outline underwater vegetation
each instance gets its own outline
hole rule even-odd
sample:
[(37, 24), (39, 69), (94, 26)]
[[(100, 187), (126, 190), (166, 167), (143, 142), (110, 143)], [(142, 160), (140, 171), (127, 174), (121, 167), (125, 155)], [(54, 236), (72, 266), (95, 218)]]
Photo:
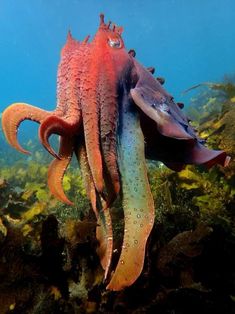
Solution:
[[(170, 158), (171, 150), (164, 151), (164, 137), (159, 136), (163, 144), (160, 158), (156, 158), (149, 131), (145, 128), (145, 137), (150, 148), (145, 151), (150, 157), (146, 168), (148, 174), (152, 197), (155, 204), (155, 223), (150, 234), (144, 240), (144, 247), (147, 240), (146, 248), (137, 253), (146, 258), (138, 266), (142, 273), (133, 284), (122, 291), (115, 292), (107, 290), (103, 278), (104, 271), (100, 265), (100, 256), (110, 254), (110, 247), (104, 243), (104, 253), (101, 252), (100, 239), (105, 239), (102, 232), (106, 232), (108, 216), (99, 217), (107, 208), (107, 202), (113, 219), (112, 267), (119, 274), (120, 255), (124, 249), (122, 245), (122, 234), (127, 225), (126, 212), (122, 212), (122, 198), (116, 190), (112, 180), (112, 171), (106, 179), (112, 187), (111, 192), (107, 188), (100, 192), (95, 178), (97, 174), (87, 170), (87, 164), (92, 169), (92, 156), (90, 162), (83, 143), (83, 153), (80, 160), (80, 169), (73, 163), (69, 165), (73, 148), (79, 149), (77, 134), (72, 127), (71, 140), (74, 144), (66, 148), (63, 138), (68, 136), (65, 126), (72, 116), (66, 111), (60, 117), (50, 116), (43, 117), (41, 123), (41, 141), (55, 158), (50, 167), (49, 176), (51, 195), (46, 185), (47, 165), (48, 158), (37, 144), (28, 143), (28, 149), (34, 152), (30, 158), (14, 160), (9, 165), (6, 151), (1, 159), (0, 180), (0, 308), (5, 313), (155, 313), (233, 313), (235, 300), (235, 274), (234, 270), (235, 254), (234, 217), (235, 213), (234, 162), (235, 143), (234, 126), (234, 82), (225, 82), (218, 84), (209, 84), (206, 94), (202, 93), (192, 101), (187, 114), (192, 116), (199, 133), (197, 137), (175, 103), (166, 97), (170, 110), (177, 116), (177, 120), (170, 120), (172, 139), (183, 131), (178, 126), (178, 119), (183, 119), (190, 135), (195, 137), (196, 152), (202, 151), (209, 155), (209, 150), (205, 151), (198, 137), (207, 140), (207, 146), (225, 150), (232, 158), (230, 164), (225, 168), (219, 165), (210, 170), (200, 167), (187, 166), (178, 174), (153, 159), (159, 159), (172, 168), (181, 168), (190, 161), (179, 155), (176, 165)], [(134, 60), (132, 51), (128, 56), (139, 70), (141, 95), (137, 90), (131, 94), (142, 115), (142, 129), (146, 124), (146, 116), (154, 117), (149, 105), (154, 98), (148, 88), (150, 83), (157, 89), (153, 94), (166, 93), (153, 79), (151, 75)], [(124, 136), (118, 135), (121, 145), (121, 154), (105, 161), (112, 166), (115, 159), (120, 171), (120, 178), (116, 181), (130, 190), (128, 183), (129, 178), (143, 173), (127, 172), (126, 167), (133, 162), (130, 155), (126, 155)], [(133, 135), (139, 129), (138, 116), (133, 109), (122, 112), (123, 125), (127, 121), (123, 132), (136, 144), (138, 154), (138, 141), (143, 146), (142, 137), (136, 139)], [(48, 142), (48, 136), (54, 132), (62, 137), (59, 156), (54, 153)], [(213, 158), (224, 165), (226, 155), (217, 151), (202, 162), (197, 155), (190, 163), (205, 164)], [(14, 123), (35, 114), (36, 110), (23, 105), (18, 117), (12, 118)], [(97, 221), (97, 212), (90, 192), (93, 188), (101, 206)], [(4, 123), (9, 142), (16, 144), (15, 132), (8, 132)], [(106, 140), (98, 154), (107, 159)], [(102, 265), (108, 275), (110, 255)], [(68, 167), (66, 173), (57, 170), (62, 165)], [(67, 44), (78, 45), (70, 36)], [(108, 31), (114, 32), (101, 20), (101, 28), (105, 26)], [(144, 149), (139, 161), (145, 163)], [(64, 204), (57, 200), (65, 197), (64, 191), (67, 196)], [(194, 150), (186, 145), (185, 152), (189, 153)], [(97, 227), (103, 230), (97, 240)], [(155, 110), (160, 111), (162, 103), (157, 103)], [(117, 145), (111, 136), (109, 145)], [(124, 83), (124, 93), (131, 90)], [(56, 174), (59, 180), (54, 182), (54, 187), (50, 178), (56, 179)], [(109, 282), (108, 289), (113, 290), (121, 290), (112, 287)], [(116, 38), (110, 42), (116, 44), (120, 42)], [(47, 119), (52, 119), (55, 123), (47, 124)], [(118, 274), (117, 283), (123, 287), (121, 282)], [(74, 206), (69, 205), (70, 199), (74, 200)], [(139, 229), (134, 229), (129, 232), (138, 233)], [(85, 137), (89, 136), (84, 127)], [(93, 155), (94, 146), (89, 153)], [(178, 145), (182, 140), (176, 139)], [(125, 219), (125, 227), (123, 223), (123, 214)], [(135, 128), (129, 126), (130, 121)], [(140, 231), (139, 238), (144, 235)], [(113, 199), (114, 192), (118, 195)], [(89, 180), (84, 182), (84, 176)], [(129, 262), (133, 264), (133, 258)]]
[[(235, 172), (234, 155), (235, 149), (234, 120), (234, 93), (230, 96), (207, 87), (200, 91), (188, 108), (188, 115), (194, 113), (194, 122), (199, 130), (199, 135), (208, 139), (208, 145), (226, 150), (232, 158), (229, 165), (225, 168), (218, 166), (208, 170), (198, 167), (188, 166), (179, 173), (174, 172), (160, 163), (148, 162), (148, 173), (156, 210), (155, 217), (155, 225), (149, 237), (144, 268), (140, 278), (131, 287), (120, 292), (108, 292), (103, 283), (103, 273), (97, 253), (96, 220), (87, 197), (80, 170), (75, 163), (71, 164), (63, 179), (63, 188), (69, 198), (74, 200), (74, 206), (63, 204), (50, 194), (46, 184), (47, 166), (49, 158), (35, 140), (23, 145), (33, 152), (31, 157), (23, 158), (17, 157), (8, 149), (1, 160), (0, 179), (0, 206), (1, 210), (0, 231), (0, 305), (3, 313), (78, 313), (150, 313), (155, 310), (162, 314), (171, 312), (180, 313), (211, 313), (234, 313), (235, 279), (234, 265), (235, 261)], [(111, 208), (115, 233), (114, 251), (121, 242), (122, 222), (121, 203), (118, 199)], [(208, 105), (212, 96), (217, 105), (215, 110)], [(9, 157), (16, 161), (9, 164)], [(225, 88), (226, 83), (219, 83)]]

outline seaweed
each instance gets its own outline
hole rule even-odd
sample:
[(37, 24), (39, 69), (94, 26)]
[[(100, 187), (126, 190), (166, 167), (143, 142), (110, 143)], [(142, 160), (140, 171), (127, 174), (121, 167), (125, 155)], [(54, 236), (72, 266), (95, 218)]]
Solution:
[[(86, 197), (81, 175), (76, 164), (72, 163), (63, 180), (64, 189), (75, 205), (69, 206), (58, 201), (50, 194), (46, 184), (47, 166), (51, 159), (40, 149), (36, 140), (25, 143), (28, 149), (35, 152), (31, 156), (23, 157), (13, 151), (5, 142), (0, 129), (0, 164), (0, 308), (2, 313), (162, 313), (234, 313), (235, 309), (235, 161), (235, 85), (233, 79), (227, 77), (223, 82), (209, 84), (195, 96), (187, 110), (195, 121), (200, 137), (207, 141), (207, 146), (225, 150), (232, 157), (229, 166), (225, 168), (217, 166), (210, 170), (200, 167), (187, 166), (183, 171), (176, 173), (166, 168), (163, 164), (149, 161), (148, 172), (156, 209), (156, 220), (147, 247), (144, 270), (135, 284), (121, 292), (107, 292), (102, 281), (103, 273), (96, 251), (99, 244), (95, 236), (96, 220)], [(119, 199), (111, 209), (117, 241), (121, 243), (120, 231), (123, 227)]]

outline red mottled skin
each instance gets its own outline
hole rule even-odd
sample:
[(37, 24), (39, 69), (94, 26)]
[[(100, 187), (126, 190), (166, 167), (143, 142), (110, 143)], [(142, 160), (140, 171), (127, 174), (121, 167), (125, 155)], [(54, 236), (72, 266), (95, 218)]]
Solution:
[[(60, 171), (59, 160), (68, 159), (65, 155), (72, 156), (73, 143), (63, 148), (63, 153), (57, 154), (51, 147), (48, 141), (51, 134), (59, 134), (62, 138), (60, 143), (65, 143), (64, 138), (71, 138), (70, 142), (73, 142), (72, 138), (84, 131), (87, 155), (96, 190), (102, 194), (104, 190), (104, 181), (103, 166), (107, 169), (106, 182), (112, 186), (112, 193), (118, 194), (120, 189), (119, 176), (116, 157), (116, 133), (118, 113), (117, 94), (118, 81), (122, 70), (129, 58), (120, 35), (122, 29), (114, 26), (112, 30), (104, 21), (102, 14), (100, 26), (92, 42), (88, 42), (88, 36), (83, 42), (79, 42), (72, 38), (71, 33), (68, 34), (67, 41), (61, 52), (61, 61), (59, 65), (57, 81), (57, 106), (55, 112), (47, 112), (36, 107), (25, 104), (13, 104), (3, 113), (3, 128), (7, 139), (11, 145), (23, 153), (28, 153), (19, 144), (17, 140), (17, 132), (19, 124), (26, 119), (32, 120), (40, 123), (39, 138), (47, 150), (58, 160), (50, 167), (49, 180), (51, 176), (62, 179), (64, 171)], [(52, 193), (57, 195), (61, 200), (66, 201), (60, 186), (60, 180), (56, 180), (57, 187), (54, 187)], [(107, 41), (118, 42), (120, 47), (113, 49)], [(69, 164), (61, 160), (64, 168)], [(107, 197), (112, 198), (112, 194)]]
[[(229, 160), (225, 152), (207, 150), (196, 136), (187, 119), (169, 94), (164, 90), (158, 80), (152, 76), (153, 68), (147, 70), (136, 61), (134, 51), (127, 52), (121, 37), (122, 28), (104, 22), (104, 17), (101, 13), (99, 28), (93, 40), (89, 42), (89, 35), (82, 43), (75, 40), (70, 33), (62, 50), (57, 79), (57, 107), (52, 113), (24, 103), (11, 104), (2, 114), (2, 127), (8, 141), (14, 148), (23, 153), (30, 153), (21, 147), (17, 140), (17, 133), (20, 123), (26, 119), (39, 122), (39, 138), (42, 144), (54, 158), (49, 167), (48, 176), (48, 185), (52, 194), (69, 205), (73, 204), (64, 193), (62, 183), (63, 177), (74, 151), (80, 164), (87, 193), (98, 222), (97, 235), (100, 245), (97, 251), (105, 272), (104, 278), (109, 279), (108, 290), (120, 290), (131, 285), (137, 279), (143, 268), (146, 243), (154, 221), (154, 206), (147, 176), (145, 157), (160, 160), (173, 170), (180, 170), (186, 164), (203, 164), (210, 166), (216, 163), (226, 165)], [(119, 261), (113, 275), (109, 273), (113, 248), (112, 222), (109, 207), (119, 193), (123, 199), (125, 226), (124, 239)], [(58, 134), (60, 138), (60, 148), (57, 154), (49, 144), (49, 139), (52, 134)], [(135, 225), (136, 212), (138, 219), (139, 227)], [(129, 135), (130, 141), (125, 141)], [(138, 192), (142, 187), (143, 193)]]
[[(88, 196), (100, 225), (97, 229), (97, 236), (100, 241), (99, 255), (107, 278), (112, 252), (112, 227), (108, 206), (119, 192), (120, 188), (120, 181), (117, 163), (116, 144), (116, 134), (118, 115), (118, 81), (124, 68), (130, 57), (125, 49), (121, 36), (122, 28), (109, 24), (104, 24), (104, 17), (101, 13), (99, 28), (93, 40), (88, 42), (89, 36), (82, 42), (75, 41), (69, 31), (66, 43), (61, 52), (61, 60), (58, 68), (57, 83), (57, 106), (55, 111), (49, 112), (24, 103), (16, 103), (8, 107), (3, 114), (2, 119), (3, 130), (9, 143), (16, 149), (23, 153), (30, 153), (21, 147), (17, 140), (17, 133), (20, 123), (26, 119), (34, 121), (40, 124), (39, 131), (39, 138), (42, 144), (55, 158), (49, 166), (48, 177), (48, 185), (52, 194), (69, 205), (73, 204), (64, 193), (62, 185), (63, 176), (75, 151), (81, 166)], [(61, 136), (59, 153), (55, 152), (49, 143), (49, 138), (53, 133)], [(77, 137), (84, 133), (85, 145), (77, 149)]]

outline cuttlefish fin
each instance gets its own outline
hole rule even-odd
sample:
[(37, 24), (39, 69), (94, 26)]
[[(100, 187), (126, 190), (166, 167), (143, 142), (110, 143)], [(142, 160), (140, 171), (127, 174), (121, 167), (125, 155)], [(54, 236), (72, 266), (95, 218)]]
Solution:
[(207, 167), (208, 169), (217, 164), (219, 164), (223, 166), (224, 167), (228, 166), (229, 163), (231, 159), (231, 157), (226, 154), (226, 152), (218, 150), (213, 150), (209, 149), (201, 144), (197, 142), (189, 152), (188, 151), (187, 162), (189, 164), (195, 164), (199, 165), (201, 164)]

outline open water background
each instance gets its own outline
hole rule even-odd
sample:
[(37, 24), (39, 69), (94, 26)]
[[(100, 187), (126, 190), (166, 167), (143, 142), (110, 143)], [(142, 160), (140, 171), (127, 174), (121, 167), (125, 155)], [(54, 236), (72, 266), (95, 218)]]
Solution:
[[(70, 28), (74, 37), (81, 40), (88, 34), (95, 35), (99, 21), (99, 15), (102, 11), (107, 19), (125, 27), (123, 35), (127, 49), (135, 48), (138, 60), (146, 66), (155, 66), (157, 75), (167, 78), (165, 86), (169, 92), (173, 94), (178, 101), (186, 101), (186, 106), (190, 95), (183, 97), (181, 92), (195, 84), (207, 81), (220, 81), (225, 74), (235, 73), (235, 1), (231, 0), (115, 0), (22, 0), (0, 0), (0, 112), (13, 102), (26, 102), (52, 111), (56, 103), (56, 75), (61, 49), (65, 42), (67, 33)], [(25, 122), (19, 133), (21, 137), (28, 137), (29, 131), (36, 132), (36, 126), (29, 122)]]

